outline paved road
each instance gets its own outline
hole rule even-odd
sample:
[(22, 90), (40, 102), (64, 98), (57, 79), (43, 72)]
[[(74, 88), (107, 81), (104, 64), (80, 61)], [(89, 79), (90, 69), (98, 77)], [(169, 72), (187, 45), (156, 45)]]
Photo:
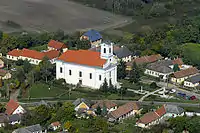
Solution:
[[(152, 101), (154, 102), (150, 101), (141, 101), (143, 102), (128, 100), (110, 100), (108, 101), (112, 101), (116, 103), (122, 103), (133, 102), (137, 102), (141, 104), (142, 105), (153, 105), (151, 104), (156, 105), (170, 104), (184, 107), (199, 107), (200, 109), (200, 103), (195, 103), (197, 104), (193, 103), (186, 103), (170, 102), (166, 102)], [(21, 105), (34, 106), (39, 104), (41, 102), (32, 102), (28, 103), (20, 102)], [(59, 102), (57, 101), (46, 101), (46, 102), (51, 104)], [(72, 102), (75, 100), (62, 100), (62, 102)], [(92, 100), (94, 102), (99, 101), (101, 100)]]
[[(200, 99), (200, 94), (194, 93), (196, 92), (188, 91), (173, 84), (169, 83), (168, 82), (168, 89), (174, 89), (179, 92), (185, 93), (186, 95), (193, 96), (193, 95), (197, 97), (196, 98)], [(166, 86), (167, 84), (164, 82), (157, 82), (157, 85), (160, 87)], [(149, 80), (146, 79), (141, 81), (144, 83), (149, 83), (149, 84), (153, 82), (155, 82), (157, 81)]]

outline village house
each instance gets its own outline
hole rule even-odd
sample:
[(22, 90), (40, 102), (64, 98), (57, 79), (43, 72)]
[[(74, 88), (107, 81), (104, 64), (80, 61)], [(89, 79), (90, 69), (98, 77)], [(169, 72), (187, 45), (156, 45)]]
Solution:
[(105, 107), (108, 113), (109, 113), (117, 109), (117, 104), (111, 101), (105, 100), (101, 100), (103, 101), (99, 101), (93, 105), (92, 106), (92, 107), (95, 111), (99, 106), (103, 111), (103, 107)]
[(83, 34), (80, 38), (80, 40), (89, 40), (91, 44), (91, 47), (98, 47), (102, 42), (102, 37), (100, 33), (97, 31), (92, 29), (90, 30), (89, 30)]
[(138, 65), (141, 65), (155, 62), (163, 58), (160, 54), (155, 54), (157, 55), (144, 56), (137, 58), (133, 59), (133, 60), (126, 63), (126, 69), (127, 71), (131, 71), (132, 69), (133, 62), (134, 62)]
[(4, 66), (4, 62), (1, 58), (0, 60), (0, 68), (3, 68)]
[(18, 124), (22, 123), (21, 122), (21, 115), (19, 114), (12, 114), (14, 115), (10, 115), (9, 118), (9, 124), (13, 125)]
[(157, 109), (156, 111), (147, 113), (142, 116), (136, 123), (136, 126), (143, 128), (150, 128), (150, 126), (155, 125), (160, 123), (160, 122), (173, 117), (182, 116), (184, 115), (184, 110), (181, 108), (174, 105), (172, 105), (166, 104), (168, 105), (164, 105)]
[(141, 109), (138, 103), (134, 102), (130, 102), (125, 104), (121, 106), (120, 106), (115, 110), (109, 113), (108, 116), (109, 119), (107, 120), (110, 122), (115, 122), (120, 121), (124, 119), (128, 118), (135, 115), (136, 114), (140, 114), (141, 110)]
[(187, 87), (191, 88), (198, 87), (200, 82), (200, 74), (199, 74), (192, 76), (188, 78), (184, 81), (184, 86)]
[(0, 113), (0, 127), (5, 127), (8, 122), (8, 116), (6, 114), (2, 113)]
[(95, 110), (91, 108), (92, 102), (89, 100), (83, 98), (80, 98), (76, 99), (73, 103), (74, 107), (75, 105), (76, 117), (79, 118), (89, 118), (89, 115), (94, 116), (96, 115), (94, 111)]
[(83, 109), (87, 110), (90, 109), (91, 105), (91, 101), (88, 100), (83, 98), (80, 98), (76, 99), (73, 103), (73, 104), (75, 107), (75, 111), (78, 111), (79, 109)]
[(182, 84), (184, 81), (186, 79), (197, 74), (199, 73), (197, 72), (199, 72), (197, 68), (193, 67), (190, 67), (190, 68), (178, 71), (174, 73), (173, 74), (171, 78), (171, 81), (174, 83)]
[[(125, 46), (119, 46), (113, 45), (113, 50), (114, 58), (117, 59), (113, 61), (118, 62), (122, 60), (122, 61), (127, 62), (131, 61), (133, 57), (133, 53)], [(99, 52), (101, 51), (101, 47), (100, 46), (98, 47), (93, 47), (88, 50)]]
[(55, 131), (56, 130), (60, 128), (61, 126), (60, 122), (58, 121), (51, 123), (49, 127), (51, 129)]
[(6, 107), (6, 109), (5, 113), (10, 116), (10, 115), (17, 114), (24, 114), (26, 112), (24, 108), (15, 101), (13, 99), (9, 99), (11, 100), (7, 103), (5, 109)]
[(113, 45), (114, 44), (105, 42), (101, 44), (101, 52), (97, 52), (88, 50), (69, 50), (62, 54), (56, 61), (56, 79), (65, 79), (67, 83), (76, 85), (79, 84), (79, 85), (97, 89), (99, 89), (102, 84), (103, 84), (105, 78), (109, 84), (109, 80), (115, 86), (117, 86), (117, 64), (111, 63), (114, 59), (113, 50)]
[(22, 128), (17, 129), (12, 132), (13, 133), (46, 133), (46, 131), (43, 131), (42, 126), (41, 128), (40, 124), (35, 124), (37, 125), (34, 125)]
[(7, 59), (15, 61), (19, 60), (19, 59), (23, 60), (27, 60), (32, 64), (37, 65), (45, 58), (43, 57), (48, 57), (50, 61), (52, 64), (55, 63), (56, 58), (59, 56), (59, 51), (55, 50), (46, 51), (42, 52), (40, 52), (33, 50), (25, 49), (25, 48), (21, 50), (17, 49), (11, 50), (13, 51), (8, 52), (7, 57)]
[(147, 65), (146, 69), (144, 73), (151, 76), (159, 78), (164, 80), (168, 79), (169, 75), (173, 73), (173, 69), (169, 67), (172, 65), (173, 65), (172, 60), (160, 60), (162, 61), (158, 61)]
[(10, 74), (7, 70), (0, 69), (0, 79), (5, 80), (10, 79), (12, 75), (11, 76), (11, 72)]
[(63, 43), (58, 41), (52, 40), (50, 40), (48, 44), (48, 49), (49, 51), (54, 50), (61, 51), (59, 52), (64, 52), (68, 50), (67, 46)]

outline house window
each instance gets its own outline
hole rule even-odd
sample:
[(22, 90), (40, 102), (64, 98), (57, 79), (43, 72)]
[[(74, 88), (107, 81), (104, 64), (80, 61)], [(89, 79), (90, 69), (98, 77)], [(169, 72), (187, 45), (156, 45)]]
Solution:
[(83, 72), (79, 71), (79, 77), (82, 77), (82, 73)]
[(99, 75), (99, 79), (101, 82), (101, 75)]
[(90, 79), (92, 79), (92, 73), (90, 73)]
[(72, 71), (70, 69), (69, 71), (69, 75), (72, 75)]
[(106, 53), (106, 48), (104, 48), (104, 53)]
[(111, 48), (109, 48), (109, 53), (111, 53)]
[(109, 77), (111, 78), (111, 70), (109, 73)]
[(64, 72), (63, 71), (62, 67), (60, 67), (60, 73)]

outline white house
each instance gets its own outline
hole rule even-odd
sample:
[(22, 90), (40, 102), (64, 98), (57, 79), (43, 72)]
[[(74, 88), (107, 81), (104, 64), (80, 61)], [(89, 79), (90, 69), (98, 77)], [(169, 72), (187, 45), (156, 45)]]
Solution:
[(190, 77), (184, 81), (184, 86), (192, 88), (199, 86), (200, 80), (200, 74), (196, 74), (198, 75), (195, 75), (191, 77)]
[(151, 76), (163, 79), (164, 80), (166, 80), (171, 73), (173, 73), (173, 71), (170, 67), (171, 64), (172, 66), (172, 60), (160, 60), (162, 61), (158, 61), (147, 65), (147, 67), (144, 73)]
[(11, 100), (6, 104), (6, 112), (4, 112), (8, 115), (19, 114), (24, 114), (26, 112), (24, 108), (15, 101), (13, 99), (9, 99)]
[(56, 58), (59, 56), (59, 51), (55, 50), (51, 50), (43, 52), (39, 52), (34, 50), (25, 49), (25, 48), (21, 50), (17, 49), (11, 50), (13, 51), (8, 52), (7, 57), (7, 59), (15, 61), (22, 59), (20, 60), (27, 60), (32, 64), (37, 65), (42, 61), (45, 56), (48, 57), (51, 63), (54, 63)]
[(80, 85), (85, 86), (92, 88), (99, 89), (102, 84), (103, 84), (105, 78), (109, 84), (110, 79), (113, 85), (117, 85), (117, 64), (112, 63), (112, 60), (114, 60), (113, 55), (113, 44), (111, 43), (102, 43), (101, 46), (101, 52), (92, 51), (88, 50), (69, 50), (63, 53), (56, 61), (56, 79), (61, 79), (61, 78), (65, 79), (67, 83), (75, 85), (79, 83)]

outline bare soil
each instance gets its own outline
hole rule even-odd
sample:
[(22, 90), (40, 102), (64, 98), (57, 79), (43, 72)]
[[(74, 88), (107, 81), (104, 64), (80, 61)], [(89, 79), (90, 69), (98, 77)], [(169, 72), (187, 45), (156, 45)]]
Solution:
[[(45, 31), (55, 31), (61, 29), (67, 32), (72, 32), (85, 29), (93, 28), (99, 30), (103, 30), (108, 28), (121, 26), (127, 24), (125, 23), (130, 23), (131, 19), (123, 16), (115, 15), (111, 13), (82, 5), (65, 0), (0, 0), (0, 30), (10, 32), (22, 30), (38, 32)], [(10, 26), (6, 25), (7, 20), (12, 21), (21, 26), (21, 28), (14, 28)]]

